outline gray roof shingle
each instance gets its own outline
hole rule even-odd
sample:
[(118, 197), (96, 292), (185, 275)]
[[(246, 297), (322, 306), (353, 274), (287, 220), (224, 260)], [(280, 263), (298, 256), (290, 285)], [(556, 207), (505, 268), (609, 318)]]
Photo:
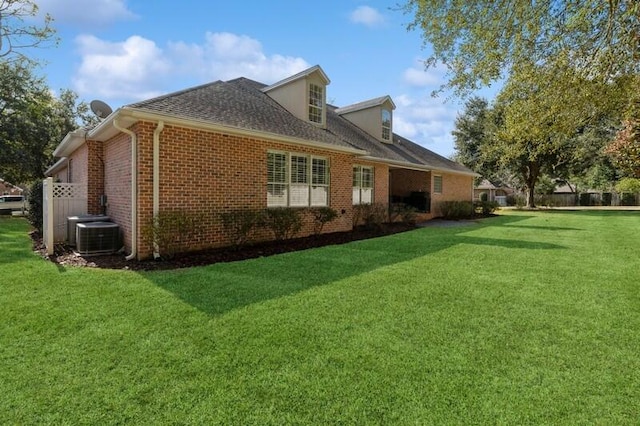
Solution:
[(367, 152), (369, 156), (388, 161), (406, 163), (433, 169), (463, 173), (474, 173), (461, 165), (445, 158), (397, 134), (393, 134), (393, 144), (384, 144), (336, 113), (336, 107), (329, 105), (327, 109), (327, 125), (324, 129), (296, 117), (262, 91), (267, 85), (245, 78), (238, 78), (227, 82), (217, 81), (128, 105), (127, 107), (189, 119), (302, 139), (343, 148), (359, 149)]

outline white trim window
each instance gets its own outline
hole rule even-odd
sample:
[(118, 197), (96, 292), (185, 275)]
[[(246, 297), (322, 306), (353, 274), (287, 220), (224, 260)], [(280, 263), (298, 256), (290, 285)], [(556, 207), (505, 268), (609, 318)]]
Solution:
[(374, 177), (374, 168), (370, 166), (353, 165), (353, 205), (368, 204), (373, 204)]
[(322, 86), (311, 83), (309, 85), (309, 100), (308, 111), (309, 121), (314, 123), (323, 124), (324, 97), (324, 89)]
[(382, 127), (382, 132), (381, 136), (383, 140), (389, 141), (391, 140), (392, 126), (392, 119), (391, 112), (387, 109), (382, 109), (381, 113)]
[(434, 175), (433, 178), (433, 189), (434, 193), (438, 194), (442, 194), (443, 190), (443, 177), (440, 175)]
[(270, 151), (267, 155), (267, 207), (286, 207), (329, 206), (329, 166), (328, 159), (320, 157), (298, 154)]

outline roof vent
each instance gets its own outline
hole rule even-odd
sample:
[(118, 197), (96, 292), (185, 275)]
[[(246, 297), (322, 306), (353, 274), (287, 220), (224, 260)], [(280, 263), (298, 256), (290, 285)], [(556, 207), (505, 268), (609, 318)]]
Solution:
[(89, 255), (110, 254), (115, 252), (121, 247), (119, 225), (109, 222), (90, 222), (88, 223), (78, 223), (76, 226), (76, 234), (77, 250), (80, 255)]

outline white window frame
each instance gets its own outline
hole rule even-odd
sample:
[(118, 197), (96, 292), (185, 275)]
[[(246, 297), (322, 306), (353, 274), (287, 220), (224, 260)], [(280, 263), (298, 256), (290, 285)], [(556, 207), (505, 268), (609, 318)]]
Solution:
[(308, 118), (310, 122), (321, 125), (324, 123), (325, 93), (324, 94), (325, 88), (321, 85), (313, 83), (308, 83)]
[[(443, 192), (443, 176), (441, 175), (433, 175), (433, 190), (434, 194), (442, 194)], [(439, 181), (439, 185), (437, 185), (437, 181)]]
[[(368, 166), (355, 164), (353, 165), (352, 188), (353, 205), (372, 204), (374, 203), (375, 173), (375, 168), (372, 166)], [(363, 184), (364, 180), (364, 171), (366, 170), (370, 171), (370, 186), (366, 186)], [(363, 199), (367, 199), (367, 201), (363, 201)]]
[[(317, 156), (301, 153), (277, 151), (269, 150), (267, 154), (267, 167), (269, 167), (269, 154), (280, 155), (285, 157), (285, 175), (284, 180), (276, 182), (269, 181), (269, 176), (267, 176), (267, 207), (324, 207), (329, 206), (330, 202), (329, 198), (330, 190), (330, 163), (328, 157)], [(278, 200), (270, 196), (271, 185), (281, 185), (284, 195), (279, 202), (273, 202)], [(297, 173), (296, 167), (293, 162), (297, 159), (304, 159), (306, 171), (300, 180), (301, 175)], [(324, 162), (324, 173), (320, 176), (314, 173), (314, 163)], [(323, 176), (325, 179), (318, 179)]]

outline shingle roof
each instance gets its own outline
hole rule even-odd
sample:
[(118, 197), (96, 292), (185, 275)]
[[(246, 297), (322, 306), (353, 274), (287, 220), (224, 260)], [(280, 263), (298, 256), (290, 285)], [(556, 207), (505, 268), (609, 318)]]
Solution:
[(433, 169), (463, 173), (474, 173), (461, 165), (445, 158), (397, 134), (393, 134), (393, 144), (384, 144), (336, 113), (336, 107), (328, 105), (326, 129), (297, 118), (261, 90), (267, 85), (245, 78), (239, 78), (225, 82), (218, 81), (132, 104), (126, 107), (165, 114), (185, 119), (190, 119), (307, 140), (326, 144), (342, 148), (359, 149), (367, 152), (369, 156), (388, 161), (406, 163)]
[(393, 106), (395, 109), (395, 105), (389, 95), (384, 96), (372, 99), (343, 107), (338, 108), (335, 112), (340, 115), (355, 111), (357, 111), (381, 105), (388, 100)]

